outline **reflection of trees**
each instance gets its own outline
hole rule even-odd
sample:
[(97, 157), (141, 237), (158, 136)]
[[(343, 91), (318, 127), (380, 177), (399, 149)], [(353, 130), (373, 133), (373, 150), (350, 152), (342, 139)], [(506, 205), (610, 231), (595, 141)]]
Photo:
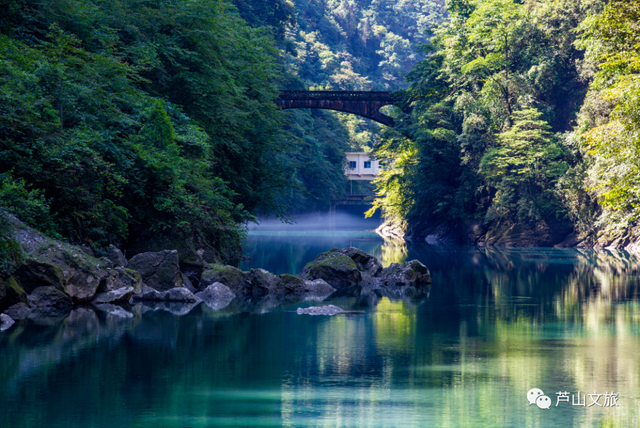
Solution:
[[(6, 404), (0, 416), (0, 426), (28, 426), (66, 425), (75, 420), (78, 426), (101, 425), (106, 420), (115, 425), (129, 426), (154, 424), (162, 426), (229, 425), (241, 419), (249, 425), (328, 426), (395, 426), (399, 425), (452, 427), (465, 426), (597, 426), (605, 421), (612, 426), (631, 426), (639, 410), (636, 398), (640, 396), (638, 270), (640, 259), (620, 252), (443, 248), (420, 248), (409, 242), (406, 258), (418, 258), (430, 267), (434, 278), (429, 299), (413, 304), (381, 298), (364, 307), (354, 298), (345, 297), (331, 302), (354, 312), (336, 317), (310, 317), (280, 310), (258, 315), (243, 313), (222, 315), (200, 306), (185, 318), (169, 314), (135, 311), (131, 318), (121, 320), (80, 307), (62, 325), (20, 325), (0, 335), (0, 400)], [(574, 409), (544, 413), (526, 405), (526, 390), (539, 386), (555, 401), (555, 391), (620, 392), (620, 409)]]
[(407, 247), (405, 242), (385, 240), (385, 242), (381, 249), (382, 249), (381, 260), (383, 267), (387, 267), (393, 263), (402, 263), (407, 260), (407, 256), (408, 252)]

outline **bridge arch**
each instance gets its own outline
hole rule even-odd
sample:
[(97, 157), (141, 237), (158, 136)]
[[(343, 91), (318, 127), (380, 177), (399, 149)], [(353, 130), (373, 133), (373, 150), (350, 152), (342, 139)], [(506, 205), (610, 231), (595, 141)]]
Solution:
[(392, 118), (380, 112), (379, 109), (384, 106), (393, 104), (396, 100), (392, 92), (384, 91), (281, 91), (279, 98), (276, 100), (276, 104), (282, 109), (305, 108), (314, 108), (335, 110), (354, 114), (371, 119), (382, 124), (389, 126), (393, 126), (394, 122)]

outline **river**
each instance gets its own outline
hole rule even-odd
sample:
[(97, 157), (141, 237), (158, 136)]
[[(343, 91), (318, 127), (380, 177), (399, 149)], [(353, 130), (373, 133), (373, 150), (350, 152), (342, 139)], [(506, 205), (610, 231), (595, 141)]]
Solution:
[(315, 230), (301, 227), (252, 230), (244, 250), (251, 258), (242, 268), (262, 267), (277, 273), (296, 273), (321, 250), (352, 245), (374, 254), (386, 265), (416, 258), (431, 269), (433, 283), (428, 297), (417, 301), (380, 299), (364, 301), (345, 297), (326, 300), (350, 312), (332, 317), (298, 315), (295, 308), (318, 303), (311, 302), (254, 313), (237, 313), (229, 309), (216, 312), (201, 304), (184, 316), (136, 308), (120, 316), (78, 307), (66, 320), (44, 324), (26, 323), (0, 333), (0, 427), (208, 427), (212, 426), (299, 427), (636, 427), (640, 413), (640, 340), (639, 257), (622, 252), (563, 249), (501, 249), (392, 245), (366, 230), (324, 226)]

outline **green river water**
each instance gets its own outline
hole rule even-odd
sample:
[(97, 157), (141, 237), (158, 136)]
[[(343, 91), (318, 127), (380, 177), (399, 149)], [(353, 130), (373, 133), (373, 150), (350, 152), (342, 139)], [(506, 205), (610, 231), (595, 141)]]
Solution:
[[(416, 258), (430, 267), (433, 283), (428, 297), (419, 301), (378, 299), (337, 298), (326, 300), (350, 312), (332, 317), (298, 315), (295, 308), (319, 304), (313, 301), (287, 307), (257, 308), (255, 312), (237, 312), (234, 305), (217, 312), (201, 304), (184, 316), (138, 307), (109, 312), (77, 307), (67, 319), (42, 323), (22, 323), (0, 334), (0, 427), (348, 427), (637, 427), (640, 416), (640, 259), (624, 252), (587, 250), (453, 248), (388, 244), (368, 231), (254, 231), (247, 240), (245, 252), (253, 258), (241, 268), (261, 267), (277, 273), (297, 273), (322, 250), (353, 245), (378, 256), (384, 265)], [(550, 408), (528, 403), (527, 391), (537, 387), (549, 398)]]

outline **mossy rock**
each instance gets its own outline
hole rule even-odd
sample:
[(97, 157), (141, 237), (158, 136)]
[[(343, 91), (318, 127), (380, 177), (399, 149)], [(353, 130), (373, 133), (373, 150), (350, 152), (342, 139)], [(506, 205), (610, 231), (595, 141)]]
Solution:
[(333, 249), (327, 252), (322, 253), (304, 267), (300, 275), (300, 279), (307, 280), (323, 279), (332, 286), (339, 290), (350, 288), (357, 285), (362, 279), (361, 273), (358, 269), (356, 263), (348, 256), (342, 253), (340, 249)]
[(0, 312), (2, 312), (11, 306), (20, 302), (27, 302), (27, 295), (14, 276), (9, 277), (4, 279), (0, 279)]
[(63, 272), (61, 268), (48, 262), (31, 259), (27, 259), (19, 266), (14, 275), (18, 280), (23, 290), (30, 294), (38, 287), (51, 286), (61, 291), (64, 291), (64, 285), (65, 281)]
[(232, 266), (214, 264), (216, 265), (208, 265), (202, 273), (200, 287), (202, 291), (208, 286), (216, 282), (219, 282), (228, 287), (235, 295), (242, 295), (246, 294), (246, 273), (239, 269)]
[(0, 278), (11, 275), (15, 270), (24, 260), (24, 254), (18, 242), (14, 239), (10, 237), (0, 235)]

